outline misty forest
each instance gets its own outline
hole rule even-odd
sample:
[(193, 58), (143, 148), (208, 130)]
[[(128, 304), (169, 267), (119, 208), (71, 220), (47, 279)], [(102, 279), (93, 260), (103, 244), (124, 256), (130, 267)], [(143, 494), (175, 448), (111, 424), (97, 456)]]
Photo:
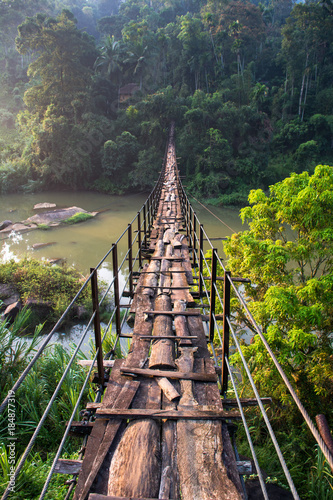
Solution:
[(0, 184), (2, 193), (42, 191), (48, 189), (86, 189), (115, 194), (134, 191), (149, 191), (155, 181), (163, 157), (168, 124), (175, 119), (178, 161), (189, 192), (217, 204), (243, 204), (251, 188), (265, 188), (294, 172), (313, 171), (315, 165), (332, 163), (333, 119), (332, 57), (333, 9), (331, 1), (298, 3), (287, 0), (260, 3), (241, 1), (170, 0), (166, 2), (133, 0), (119, 3), (115, 0), (77, 1), (40, 0), (34, 1), (11, 0), (0, 3), (1, 57), (1, 88), (0, 101), (1, 151)]

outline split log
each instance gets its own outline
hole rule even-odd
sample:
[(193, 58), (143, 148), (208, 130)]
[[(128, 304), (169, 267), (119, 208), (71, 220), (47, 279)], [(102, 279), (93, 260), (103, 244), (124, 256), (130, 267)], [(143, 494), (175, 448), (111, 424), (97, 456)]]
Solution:
[[(127, 427), (112, 459), (110, 467), (108, 486), (108, 495), (143, 498), (157, 498), (159, 489), (161, 471), (160, 466), (160, 424), (150, 418), (131, 422)], [(161, 391), (156, 383), (150, 381), (148, 385), (143, 382), (134, 401), (132, 406), (143, 406), (150, 408), (160, 408), (161, 402)], [(141, 391), (147, 389), (146, 394)]]
[[(222, 440), (221, 423), (212, 420), (204, 421), (191, 421), (179, 420), (177, 424), (178, 456), (178, 466), (180, 481), (180, 487), (184, 498), (206, 500), (238, 500), (242, 498), (233, 484), (227, 476), (227, 472), (222, 460), (223, 445)], [(187, 369), (193, 370), (194, 357), (193, 348), (183, 347), (181, 351), (182, 355), (176, 362), (180, 370)], [(180, 403), (185, 403), (187, 408), (193, 406), (197, 408), (198, 404), (193, 395), (191, 382), (181, 381), (183, 393)], [(180, 404), (177, 408), (184, 408)]]
[(167, 398), (170, 401), (180, 398), (180, 395), (169, 380), (165, 377), (157, 377), (156, 380), (163, 393)]
[[(175, 325), (176, 336), (181, 337), (188, 337), (190, 336), (187, 324), (187, 320), (185, 316), (177, 315), (174, 319), (174, 327)], [(182, 300), (176, 300), (174, 303), (174, 311), (185, 311), (186, 309), (186, 302)], [(180, 346), (185, 345), (192, 345), (192, 341), (189, 339), (185, 338), (181, 340)]]
[[(172, 284), (176, 287), (188, 287), (188, 282), (187, 277), (185, 273), (185, 269), (182, 264), (174, 263), (171, 268), (172, 278)], [(171, 297), (173, 303), (178, 300), (184, 300), (187, 304), (192, 305), (194, 304), (194, 300), (188, 289), (184, 288), (179, 290), (173, 289)], [(175, 256), (177, 253), (180, 258), (180, 251), (175, 249)]]
[[(151, 349), (149, 364), (149, 368), (159, 368), (166, 369), (175, 368), (174, 357), (174, 342), (170, 340), (164, 339), (154, 343)], [(172, 317), (169, 315), (159, 314), (154, 317), (153, 335), (157, 337), (160, 335), (172, 335)], [(157, 297), (155, 301), (155, 308), (162, 312), (165, 311), (171, 311), (171, 300), (169, 296), (162, 294)]]
[[(170, 420), (162, 422), (162, 473), (159, 492), (159, 498), (178, 500), (181, 498), (179, 490), (179, 482), (177, 466), (177, 422)], [(177, 405), (173, 402), (169, 402), (164, 396), (162, 399), (162, 408), (166, 410), (175, 410)]]

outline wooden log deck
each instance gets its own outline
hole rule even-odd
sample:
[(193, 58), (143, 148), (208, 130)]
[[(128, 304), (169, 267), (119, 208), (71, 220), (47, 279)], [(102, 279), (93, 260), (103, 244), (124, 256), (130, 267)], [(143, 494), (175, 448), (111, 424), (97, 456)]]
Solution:
[(101, 403), (88, 406), (96, 411), (94, 424), (89, 424), (89, 435), (74, 494), (74, 500), (168, 499), (179, 500), (231, 500), (244, 498), (236, 462), (228, 433), (228, 421), (239, 418), (239, 413), (227, 406), (223, 409), (215, 369), (207, 345), (202, 316), (190, 291), (193, 281), (188, 240), (183, 231), (183, 217), (178, 193), (175, 149), (172, 130), (166, 157), (165, 176), (157, 213), (150, 236), (150, 258), (139, 277), (130, 309), (135, 316), (132, 341), (127, 358), (114, 361)]

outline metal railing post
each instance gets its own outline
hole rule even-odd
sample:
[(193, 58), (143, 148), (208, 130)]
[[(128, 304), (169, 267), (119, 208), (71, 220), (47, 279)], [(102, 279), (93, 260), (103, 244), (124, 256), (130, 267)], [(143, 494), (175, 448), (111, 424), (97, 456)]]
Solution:
[(210, 299), (210, 304), (209, 327), (209, 340), (213, 342), (214, 336), (214, 325), (215, 321), (214, 318), (215, 314), (216, 292), (215, 286), (216, 286), (217, 261), (217, 251), (214, 247), (212, 250), (212, 261), (211, 276)]
[(193, 228), (192, 237), (192, 249), (193, 265), (194, 269), (196, 266), (196, 214), (193, 210), (192, 217), (192, 230)]
[(229, 359), (229, 336), (230, 332), (228, 320), (230, 316), (230, 283), (231, 271), (224, 271), (224, 283), (223, 306), (223, 334), (222, 357), (222, 373), (221, 377), (222, 383), (222, 393), (225, 393), (227, 391), (228, 381), (228, 370), (225, 358)]
[(143, 208), (144, 230), (144, 239), (143, 239), (145, 247), (146, 249), (147, 235), (147, 229), (146, 212), (146, 204), (144, 204)]
[(119, 281), (118, 264), (117, 245), (113, 243), (113, 253), (112, 251), (113, 259), (113, 264), (114, 286), (114, 296), (116, 312), (115, 314), (116, 324), (116, 331), (117, 335), (121, 335), (121, 325), (120, 310), (119, 287)]
[(137, 213), (138, 219), (138, 241), (139, 259), (139, 266), (140, 268), (142, 267), (142, 263), (141, 246), (141, 216), (140, 212)]
[(150, 234), (151, 224), (151, 195), (150, 195), (147, 201), (148, 207), (148, 231)]
[(202, 290), (203, 280), (202, 276), (203, 272), (203, 226), (204, 225), (200, 224), (199, 235), (199, 280), (198, 287), (199, 297), (203, 296), (202, 295)]
[(104, 376), (103, 357), (101, 335), (100, 319), (99, 310), (98, 287), (97, 276), (97, 272), (95, 268), (91, 268), (89, 273), (92, 273), (91, 280), (91, 284), (92, 300), (94, 316), (94, 327), (95, 339), (96, 351), (98, 348), (97, 361), (98, 375), (99, 383), (102, 384), (104, 383)]
[(132, 225), (128, 223), (128, 260), (129, 280), (129, 288), (130, 296), (132, 296), (133, 292), (133, 265), (132, 244)]

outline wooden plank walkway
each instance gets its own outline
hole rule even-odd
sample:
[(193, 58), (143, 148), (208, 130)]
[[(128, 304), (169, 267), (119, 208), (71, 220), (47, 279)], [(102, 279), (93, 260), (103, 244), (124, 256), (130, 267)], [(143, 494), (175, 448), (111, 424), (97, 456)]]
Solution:
[(195, 302), (190, 292), (193, 279), (187, 237), (181, 232), (183, 220), (177, 188), (175, 148), (171, 131), (167, 154), (164, 183), (157, 213), (150, 236), (151, 260), (143, 268), (137, 284), (131, 308), (135, 316), (132, 343), (126, 360), (115, 360), (101, 404), (95, 405), (96, 417), (89, 436), (74, 496), (75, 500), (166, 499), (181, 500), (231, 500), (244, 498), (225, 420), (239, 418), (239, 413), (222, 407), (215, 369), (208, 350), (200, 310), (193, 308)]

